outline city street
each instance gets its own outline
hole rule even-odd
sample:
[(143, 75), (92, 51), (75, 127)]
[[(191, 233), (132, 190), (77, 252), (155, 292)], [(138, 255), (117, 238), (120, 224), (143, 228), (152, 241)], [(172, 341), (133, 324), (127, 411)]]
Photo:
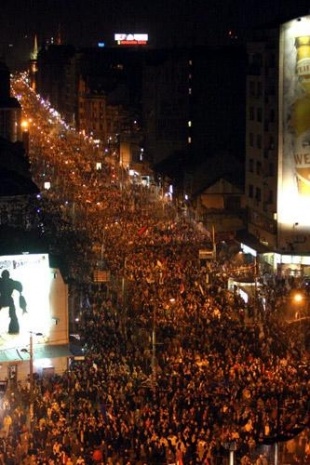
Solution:
[[(66, 277), (75, 295), (73, 312), (75, 329), (85, 350), (85, 358), (62, 376), (45, 381), (37, 380), (34, 408), (34, 427), (31, 439), (35, 453), (34, 463), (95, 464), (186, 464), (217, 465), (230, 463), (263, 465), (308, 464), (310, 459), (309, 424), (309, 351), (299, 327), (288, 323), (282, 318), (283, 298), (297, 284), (273, 277), (269, 282), (261, 281), (257, 300), (247, 305), (238, 292), (228, 291), (228, 277), (240, 270), (228, 256), (216, 257), (201, 263), (198, 252), (211, 242), (209, 233), (195, 224), (188, 215), (182, 215), (171, 203), (163, 204), (162, 196), (154, 197), (147, 186), (131, 184), (128, 172), (120, 168), (117, 154), (63, 124), (58, 114), (38, 98), (22, 79), (14, 79), (13, 89), (22, 106), (23, 116), (29, 123), (29, 155), (33, 178), (41, 189), (43, 233), (50, 237), (52, 250), (66, 258)], [(94, 283), (93, 270), (108, 271), (110, 279), (105, 285)]]

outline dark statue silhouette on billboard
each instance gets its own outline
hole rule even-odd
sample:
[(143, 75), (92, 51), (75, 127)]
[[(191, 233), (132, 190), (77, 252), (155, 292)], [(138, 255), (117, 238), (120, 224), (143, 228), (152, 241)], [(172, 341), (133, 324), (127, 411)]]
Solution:
[(3, 270), (1, 275), (0, 282), (0, 310), (5, 307), (9, 307), (9, 317), (10, 319), (8, 331), (9, 334), (19, 334), (19, 323), (18, 318), (16, 312), (16, 308), (15, 303), (13, 297), (13, 292), (16, 291), (20, 293), (19, 298), (19, 305), (23, 312), (23, 314), (27, 312), (27, 308), (26, 301), (23, 295), (22, 296), (23, 287), (21, 283), (10, 278), (10, 274), (8, 270)]

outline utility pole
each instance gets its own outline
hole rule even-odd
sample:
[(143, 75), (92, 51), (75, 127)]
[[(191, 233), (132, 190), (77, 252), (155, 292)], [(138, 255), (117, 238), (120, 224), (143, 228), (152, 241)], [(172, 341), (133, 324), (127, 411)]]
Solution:
[(40, 336), (42, 336), (42, 333), (34, 333), (30, 330), (29, 352), (29, 372), (30, 380), (29, 378), (30, 388), (30, 392), (29, 390), (30, 398), (30, 428), (31, 433), (33, 428), (34, 408), (34, 361), (33, 340), (33, 335)]
[(33, 427), (34, 407), (33, 405), (34, 393), (33, 366), (33, 333), (34, 332), (30, 331), (29, 350), (29, 398), (30, 402), (29, 407), (29, 417), (30, 431), (32, 434)]
[(155, 305), (153, 305), (152, 314), (152, 360), (151, 364), (152, 370), (152, 386), (153, 390), (155, 390), (156, 382), (156, 309)]

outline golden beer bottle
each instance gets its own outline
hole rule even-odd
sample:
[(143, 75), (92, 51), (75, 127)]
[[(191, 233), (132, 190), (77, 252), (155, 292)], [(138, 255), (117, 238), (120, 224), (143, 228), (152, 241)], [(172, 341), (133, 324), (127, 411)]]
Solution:
[(302, 36), (295, 39), (295, 45), (297, 53), (296, 66), (296, 71), (301, 88), (308, 94), (310, 94), (310, 36)]

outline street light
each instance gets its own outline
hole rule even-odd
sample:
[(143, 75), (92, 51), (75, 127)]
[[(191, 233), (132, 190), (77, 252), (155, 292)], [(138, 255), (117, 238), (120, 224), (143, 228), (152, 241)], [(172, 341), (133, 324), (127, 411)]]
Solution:
[(30, 387), (29, 391), (30, 397), (30, 428), (32, 431), (33, 415), (33, 411), (34, 389), (34, 364), (33, 343), (33, 336), (43, 336), (43, 334), (39, 332), (35, 332), (31, 331), (28, 333), (30, 334), (29, 347), (29, 352), (27, 349), (23, 349), (20, 351), (29, 353), (29, 379)]
[(31, 331), (30, 332), (30, 340), (29, 351), (30, 359), (29, 357), (30, 367), (30, 391), (31, 401), (33, 400), (33, 396), (34, 380), (33, 371), (34, 373), (34, 366), (33, 347), (33, 335), (37, 336), (41, 336), (44, 334), (40, 333), (35, 333)]
[(21, 122), (22, 134), (22, 141), (24, 146), (25, 152), (28, 157), (29, 153), (29, 122), (28, 120), (24, 120)]
[(294, 312), (294, 316), (295, 320), (299, 319), (305, 311), (306, 310), (307, 302), (307, 298), (303, 292), (301, 291), (296, 291), (292, 293), (291, 301), (293, 306)]
[(229, 465), (234, 465), (234, 456), (235, 452), (237, 449), (237, 442), (235, 439), (231, 439), (223, 444), (224, 448), (229, 451)]
[(154, 391), (155, 389), (157, 380), (156, 363), (156, 307), (153, 303), (152, 320), (152, 337), (151, 335), (152, 343), (152, 359), (151, 363), (152, 377), (152, 387)]

